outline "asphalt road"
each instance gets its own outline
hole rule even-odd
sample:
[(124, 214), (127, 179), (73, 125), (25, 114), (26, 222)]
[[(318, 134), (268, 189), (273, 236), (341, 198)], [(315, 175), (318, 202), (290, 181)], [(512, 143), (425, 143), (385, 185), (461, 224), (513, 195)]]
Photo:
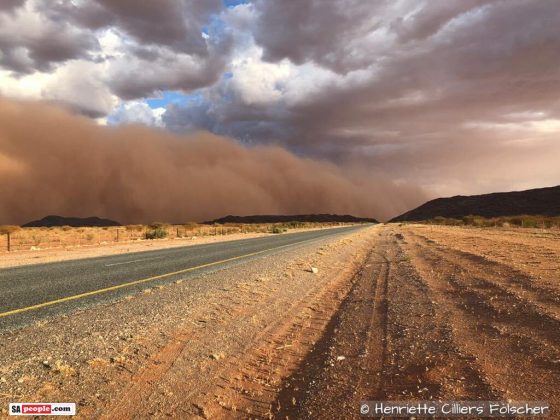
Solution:
[(147, 288), (221, 269), (255, 258), (297, 246), (312, 241), (346, 234), (362, 228), (364, 226), (354, 226), (269, 236), (265, 237), (201, 245), (132, 253), (10, 268), (0, 270), (0, 330), (13, 328), (55, 314), (64, 313), (74, 309), (117, 298)]

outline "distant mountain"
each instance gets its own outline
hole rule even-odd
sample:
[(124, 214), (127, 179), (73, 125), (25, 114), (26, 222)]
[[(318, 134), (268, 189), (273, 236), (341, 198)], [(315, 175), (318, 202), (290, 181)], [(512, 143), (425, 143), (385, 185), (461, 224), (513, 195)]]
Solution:
[(29, 222), (21, 226), (24, 227), (58, 227), (62, 226), (81, 227), (98, 227), (121, 226), (121, 224), (111, 220), (94, 217), (81, 218), (73, 217), (65, 217), (53, 215), (44, 217), (43, 219)]
[(527, 215), (560, 216), (560, 186), (512, 192), (505, 192), (468, 196), (457, 196), (432, 200), (418, 207), (392, 219), (391, 222), (428, 220), (439, 216), (443, 217), (460, 219), (465, 216), (471, 215), (489, 217)]
[(349, 215), (319, 214), (309, 214), (305, 215), (262, 215), (240, 216), (234, 216), (230, 215), (222, 218), (203, 223), (208, 224), (220, 223), (218, 224), (233, 223), (257, 224), (264, 223), (283, 223), (295, 221), (300, 222), (317, 222), (321, 223), (334, 222), (359, 223), (378, 223), (377, 219), (369, 218), (362, 218)]

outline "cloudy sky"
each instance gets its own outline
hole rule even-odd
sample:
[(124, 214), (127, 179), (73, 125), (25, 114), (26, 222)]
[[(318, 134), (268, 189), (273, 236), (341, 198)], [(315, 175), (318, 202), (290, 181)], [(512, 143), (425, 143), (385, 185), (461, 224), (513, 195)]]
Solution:
[[(443, 195), (467, 194), (555, 185), (560, 184), (560, 3), (556, 0), (291, 0), (1, 0), (0, 5), (0, 96), (11, 99), (23, 99), (58, 105), (108, 128), (138, 123), (183, 137), (202, 130), (231, 139), (249, 149), (262, 145), (278, 147), (300, 159), (333, 166), (343, 172), (371, 174), (388, 182), (384, 194), (398, 204), (378, 212), (385, 218), (425, 199)], [(399, 194), (409, 194), (413, 188), (416, 192), (399, 201)]]

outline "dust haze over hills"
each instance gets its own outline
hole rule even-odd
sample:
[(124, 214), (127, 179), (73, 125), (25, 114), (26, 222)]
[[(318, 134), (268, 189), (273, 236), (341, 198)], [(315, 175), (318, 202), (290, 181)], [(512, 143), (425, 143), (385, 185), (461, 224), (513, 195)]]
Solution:
[(286, 214), (333, 213), (380, 218), (386, 218), (425, 200), (422, 190), (413, 186), (399, 186), (373, 171), (353, 166), (338, 166), (323, 161), (301, 158), (279, 147), (259, 146), (248, 148), (230, 139), (202, 132), (187, 136), (176, 136), (164, 131), (139, 126), (103, 127), (86, 118), (73, 115), (53, 105), (0, 99), (0, 224), (20, 224), (51, 214), (69, 214), (77, 217), (96, 216), (128, 223), (163, 221), (176, 223), (208, 220), (228, 214)]
[(50, 215), (38, 220), (36, 220), (23, 224), (22, 227), (60, 227), (64, 226), (79, 227), (99, 227), (122, 226), (118, 222), (106, 219), (102, 219), (94, 216), (90, 217), (82, 218), (58, 216), (54, 215)]
[(309, 214), (305, 215), (264, 215), (236, 216), (230, 215), (210, 221), (205, 222), (206, 224), (221, 223), (246, 223), (250, 224), (269, 223), (302, 222), (319, 222), (323, 223), (332, 222), (361, 223), (378, 223), (377, 219), (369, 218), (361, 218), (350, 215), (322, 214)]
[(391, 220), (392, 222), (429, 220), (439, 216), (442, 217), (459, 219), (465, 216), (473, 215), (487, 217), (528, 215), (551, 216), (560, 216), (560, 186), (551, 187), (511, 192), (506, 192), (469, 196), (458, 196), (446, 198), (440, 198), (430, 201)]

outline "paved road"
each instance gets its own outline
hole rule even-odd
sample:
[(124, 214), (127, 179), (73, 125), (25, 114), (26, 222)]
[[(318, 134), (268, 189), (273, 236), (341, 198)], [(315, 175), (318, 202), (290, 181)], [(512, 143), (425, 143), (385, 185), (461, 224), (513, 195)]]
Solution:
[(0, 269), (0, 330), (25, 324), (52, 314), (65, 312), (69, 310), (116, 298), (146, 288), (198, 275), (205, 272), (226, 268), (231, 265), (323, 238), (346, 234), (362, 228), (363, 226), (327, 229), (210, 244), (132, 253), (101, 257)]

